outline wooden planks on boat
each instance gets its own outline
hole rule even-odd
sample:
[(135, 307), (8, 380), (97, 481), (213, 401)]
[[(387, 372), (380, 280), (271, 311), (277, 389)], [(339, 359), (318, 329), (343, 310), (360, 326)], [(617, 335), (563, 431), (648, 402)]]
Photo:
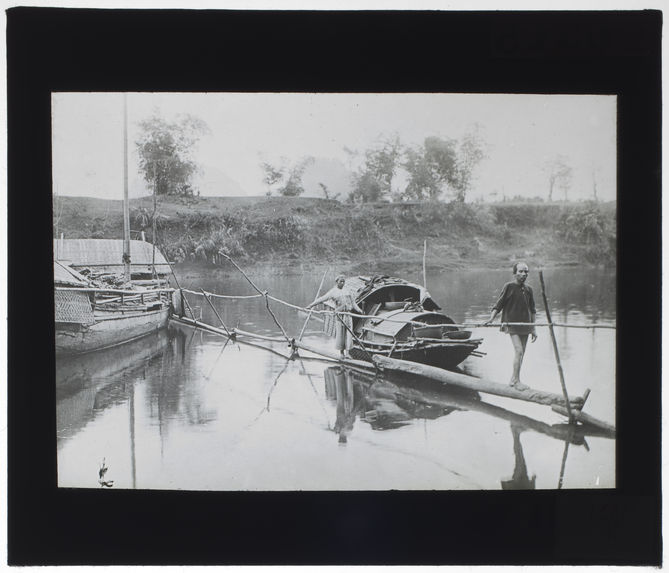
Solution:
[[(395, 359), (376, 355), (373, 359), (375, 364), (382, 370), (388, 370), (433, 379), (445, 384), (453, 385), (468, 389), (486, 393), (550, 406), (555, 405), (566, 406), (564, 396), (529, 388), (522, 390), (517, 389), (510, 386), (478, 378), (411, 361)], [(582, 397), (570, 397), (570, 402), (573, 408), (580, 409), (585, 401)]]

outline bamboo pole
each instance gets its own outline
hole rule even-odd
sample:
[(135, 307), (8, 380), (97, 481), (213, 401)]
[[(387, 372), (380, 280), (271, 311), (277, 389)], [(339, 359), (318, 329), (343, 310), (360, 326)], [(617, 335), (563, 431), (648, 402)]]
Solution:
[(82, 292), (104, 294), (138, 295), (140, 292), (144, 292), (145, 294), (163, 292), (174, 292), (175, 289), (171, 288), (165, 288), (151, 289), (143, 291), (124, 289), (98, 288), (94, 287), (54, 287), (56, 291)]
[[(206, 323), (185, 317), (180, 317), (176, 315), (172, 315), (172, 320), (178, 323), (217, 334), (225, 337), (230, 338), (224, 330), (213, 326)], [(269, 351), (287, 360), (291, 360), (292, 356), (286, 355), (272, 348), (253, 343), (246, 340), (239, 340), (237, 337), (236, 341), (251, 346)], [(239, 330), (235, 332), (239, 334)]]
[(127, 126), (128, 122), (127, 107), (127, 94), (123, 93), (123, 115), (124, 119), (123, 128), (123, 144), (124, 142), (123, 157), (124, 189), (123, 202), (123, 225), (124, 231), (123, 250), (124, 278), (127, 283), (131, 280), (130, 233), (129, 210), (128, 181), (128, 139)]
[(294, 339), (290, 338), (272, 311), (269, 304), (268, 295), (267, 291), (261, 291), (247, 275), (234, 261), (231, 257), (219, 250), (219, 254), (228, 260), (244, 277), (255, 290), (260, 294), (264, 296), (266, 307), (274, 322), (279, 328), (286, 339), (290, 346), (294, 346)]
[(423, 259), (423, 285), (426, 289), (427, 287), (426, 274), (426, 259), (427, 245), (427, 241), (425, 238), (424, 242)]
[(234, 328), (233, 331), (236, 334), (243, 336), (260, 339), (265, 341), (282, 343), (286, 342), (284, 338), (272, 337), (267, 336), (249, 332), (242, 330), (238, 328)]
[[(312, 313), (312, 309), (310, 309), (306, 319), (299, 335), (298, 340), (301, 340), (305, 331), (307, 325), (311, 317)], [(324, 273), (317, 291), (316, 300), (320, 295), (320, 294), (324, 281), (329, 269), (326, 269)]]
[(302, 349), (324, 357), (330, 360), (347, 366), (351, 366), (366, 372), (374, 372), (376, 368), (374, 364), (369, 362), (348, 358), (344, 358), (337, 354), (321, 349), (316, 348), (296, 340), (295, 345), (298, 349)]
[(569, 448), (569, 442), (566, 440), (561, 464), (560, 474), (557, 489), (561, 489), (563, 484), (565, 470), (567, 457)]
[(543, 273), (540, 269), (539, 274), (542, 292), (542, 296), (552, 341), (553, 348), (557, 364), (562, 389), (568, 414), (569, 422), (573, 423), (574, 419), (569, 402), (565, 381), (557, 344), (555, 334), (552, 323), (550, 311), (547, 300)]
[[(309, 309), (292, 304), (272, 296), (268, 294), (268, 298), (284, 306), (306, 313), (312, 311), (312, 318), (318, 318), (318, 315), (325, 314), (332, 314), (333, 311), (327, 310), (317, 310)], [(340, 314), (348, 315), (358, 318), (373, 318), (377, 319), (382, 318), (384, 322), (389, 322), (401, 324), (412, 324), (418, 326), (425, 326), (425, 323), (414, 321), (399, 320), (391, 318), (381, 317), (377, 315), (363, 315), (355, 313), (340, 312)], [(431, 324), (428, 326), (434, 326), (472, 328), (472, 327), (483, 328), (498, 328), (499, 324), (492, 324), (486, 325), (479, 322), (471, 322), (469, 323), (451, 323)], [(554, 327), (559, 327), (583, 329), (607, 329), (616, 330), (616, 326), (608, 325), (576, 325), (552, 322)], [(235, 299), (250, 299), (264, 296), (263, 293), (252, 295), (222, 295), (214, 293), (208, 293), (212, 298)], [(548, 322), (536, 322), (532, 323), (522, 322), (507, 322), (506, 325), (537, 326), (548, 326)], [(184, 292), (199, 295), (199, 292), (186, 289), (183, 288)], [(430, 314), (429, 310), (426, 314)]]
[(210, 300), (207, 294), (204, 290), (205, 289), (201, 289), (203, 295), (206, 301), (207, 301), (219, 320), (224, 329), (230, 338), (234, 337), (233, 336), (230, 332), (214, 306)]

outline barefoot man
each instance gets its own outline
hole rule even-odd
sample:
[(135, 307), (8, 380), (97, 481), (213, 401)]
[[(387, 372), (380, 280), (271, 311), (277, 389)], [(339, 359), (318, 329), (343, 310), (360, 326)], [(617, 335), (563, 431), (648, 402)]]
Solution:
[[(493, 308), (489, 320), (483, 324), (487, 325), (492, 323), (498, 313), (502, 310), (501, 331), (509, 334), (514, 348), (515, 354), (513, 365), (513, 373), (510, 381), (510, 385), (519, 389), (528, 388), (520, 380), (520, 372), (529, 334), (533, 343), (537, 337), (533, 323), (535, 322), (536, 312), (532, 289), (526, 283), (529, 272), (529, 266), (523, 262), (517, 262), (513, 267), (514, 281), (505, 284), (499, 297)], [(506, 323), (532, 323), (532, 325), (515, 325)]]

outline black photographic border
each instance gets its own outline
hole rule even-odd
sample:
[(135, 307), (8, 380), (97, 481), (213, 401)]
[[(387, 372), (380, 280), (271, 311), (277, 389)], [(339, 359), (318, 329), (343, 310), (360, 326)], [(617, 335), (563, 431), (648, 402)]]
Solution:
[[(660, 63), (662, 15), (659, 11), (589, 12), (439, 12), (375, 11), (345, 12), (60, 9), (56, 8), (13, 8), (7, 11), (8, 129), (8, 558), (11, 565), (207, 565), (402, 565), (545, 564), (657, 565), (661, 564), (660, 393), (661, 331), (661, 92)], [(249, 493), (57, 489), (56, 482), (55, 399), (53, 337), (50, 99), (52, 91), (225, 91), (551, 93), (613, 94), (618, 96), (618, 178), (617, 485), (616, 489), (515, 492), (335, 492)]]

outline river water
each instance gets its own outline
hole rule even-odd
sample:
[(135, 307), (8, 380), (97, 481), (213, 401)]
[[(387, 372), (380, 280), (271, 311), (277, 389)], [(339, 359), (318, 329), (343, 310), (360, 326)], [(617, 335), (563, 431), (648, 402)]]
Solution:
[[(444, 490), (592, 488), (615, 488), (615, 439), (571, 431), (549, 407), (493, 396), (472, 394), (408, 380), (375, 378), (310, 359), (288, 361), (278, 354), (248, 344), (226, 343), (223, 338), (182, 326), (173, 327), (122, 347), (57, 362), (57, 424), (58, 482), (61, 487), (99, 487), (98, 472), (102, 463), (108, 468), (104, 478), (116, 488), (203, 490)], [(592, 390), (583, 412), (615, 424), (615, 329), (554, 328), (568, 392), (574, 396)], [(615, 272), (564, 268), (544, 271), (552, 321), (572, 325), (616, 325)], [(431, 295), (457, 323), (485, 321), (503, 283), (512, 279), (509, 271), (452, 271), (428, 273), (427, 282)], [(473, 337), (482, 337), (484, 357), (470, 357), (460, 366), (464, 372), (505, 383), (511, 375), (512, 347), (508, 337), (496, 328), (474, 328)], [(249, 274), (259, 286), (278, 298), (303, 306), (314, 298), (323, 272), (295, 269)], [(529, 343), (520, 379), (535, 388), (560, 394), (560, 380), (549, 329), (542, 327), (537, 342)], [(236, 300), (214, 299), (217, 311), (227, 325), (275, 337), (281, 335), (260, 298)], [(180, 276), (181, 287), (230, 295), (255, 295), (242, 275), (222, 273), (204, 277)], [(272, 309), (287, 332), (295, 337), (303, 327), (305, 315), (272, 302)], [(312, 318), (304, 334), (304, 341), (331, 351), (333, 344)], [(201, 297), (189, 296), (190, 303), (206, 322), (219, 325), (218, 318)], [(531, 273), (528, 283), (534, 287), (539, 322), (545, 322), (539, 277)], [(288, 354), (287, 344), (268, 342), (277, 353)], [(422, 283), (419, 269), (402, 277)]]

